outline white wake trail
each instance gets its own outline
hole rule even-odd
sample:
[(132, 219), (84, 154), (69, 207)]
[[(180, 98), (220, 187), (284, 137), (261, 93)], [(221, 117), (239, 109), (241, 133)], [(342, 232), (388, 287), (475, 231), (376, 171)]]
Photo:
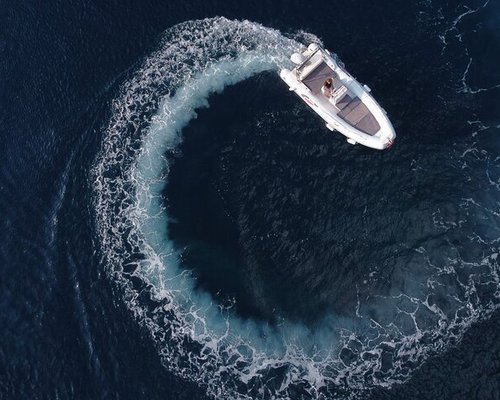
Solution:
[[(196, 109), (206, 106), (210, 95), (261, 72), (289, 66), (288, 56), (303, 44), (286, 37), (279, 32), (248, 21), (230, 21), (223, 17), (183, 23), (168, 30), (159, 47), (123, 86), (120, 94), (113, 104), (111, 120), (106, 130), (100, 155), (93, 171), (96, 187), (97, 226), (104, 260), (111, 278), (120, 285), (127, 305), (137, 320), (150, 331), (167, 368), (179, 376), (195, 381), (206, 387), (209, 394), (221, 398), (290, 398), (295, 393), (309, 393), (312, 398), (323, 397), (334, 386), (348, 385), (351, 393), (375, 385), (387, 386), (407, 379), (409, 372), (405, 363), (418, 366), (431, 350), (441, 348), (454, 324), (444, 320), (451, 316), (427, 301), (425, 293), (416, 293), (414, 297), (397, 294), (384, 299), (370, 299), (368, 304), (360, 304), (356, 318), (342, 318), (332, 315), (325, 320), (322, 328), (312, 332), (300, 324), (285, 323), (278, 327), (243, 319), (217, 305), (209, 295), (196, 290), (191, 275), (180, 268), (180, 260), (167, 232), (168, 216), (161, 197), (168, 180), (169, 166), (165, 154), (176, 149), (182, 139), (181, 131), (196, 115)], [(403, 332), (392, 321), (403, 313), (413, 332)], [(478, 317), (472, 311), (459, 325), (458, 336)], [(384, 350), (393, 352), (394, 365), (387, 370), (382, 367)], [(339, 356), (343, 348), (358, 355), (348, 363)], [(420, 327), (417, 320), (424, 309), (429, 313), (422, 315), (435, 325)], [(416, 310), (400, 311), (403, 300), (416, 303)], [(377, 323), (367, 316), (379, 312), (381, 322)], [(309, 34), (302, 34), (309, 41), (318, 39)], [(425, 259), (425, 250), (415, 258)]]

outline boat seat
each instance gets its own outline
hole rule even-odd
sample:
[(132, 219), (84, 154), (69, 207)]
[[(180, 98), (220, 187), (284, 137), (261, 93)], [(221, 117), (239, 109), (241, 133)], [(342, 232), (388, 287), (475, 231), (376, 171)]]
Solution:
[(310, 64), (306, 66), (300, 74), (300, 80), (304, 80), (313, 72), (323, 63), (323, 58), (319, 57)]
[(367, 134), (372, 135), (376, 134), (380, 128), (379, 123), (363, 102), (357, 97), (351, 98), (347, 93), (344, 98), (338, 103), (343, 103), (343, 107), (338, 114), (345, 122)]
[(342, 110), (348, 106), (353, 100), (353, 99), (347, 91), (343, 96), (338, 99), (336, 103), (336, 107), (340, 110)]

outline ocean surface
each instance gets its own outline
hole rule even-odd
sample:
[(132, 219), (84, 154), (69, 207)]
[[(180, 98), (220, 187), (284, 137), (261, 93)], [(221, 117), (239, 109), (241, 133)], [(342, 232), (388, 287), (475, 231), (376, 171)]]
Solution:
[[(500, 4), (499, 0), (429, 1), (252, 1), (3, 1), (0, 9), (0, 399), (500, 399)], [(336, 53), (351, 74), (368, 85), (393, 122), (398, 137), (392, 149), (382, 152), (347, 144), (342, 135), (328, 131), (322, 120), (285, 86), (276, 72), (290, 65), (289, 54), (313, 41)]]

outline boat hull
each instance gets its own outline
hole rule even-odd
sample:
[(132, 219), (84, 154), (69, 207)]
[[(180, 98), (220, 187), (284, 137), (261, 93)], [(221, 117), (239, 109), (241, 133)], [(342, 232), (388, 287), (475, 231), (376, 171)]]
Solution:
[[(315, 112), (325, 121), (328, 129), (332, 131), (337, 131), (346, 136), (350, 144), (360, 144), (375, 149), (382, 150), (391, 147), (396, 136), (394, 129), (386, 114), (385, 110), (376, 102), (367, 86), (363, 86), (358, 82), (325, 50), (314, 47), (311, 51), (312, 44), (303, 54), (303, 58), (310, 57), (314, 50), (311, 70), (303, 72), (297, 68), (292, 70), (284, 69), (280, 71), (280, 77), (289, 86), (289, 90), (294, 92)], [(344, 110), (340, 109), (342, 101), (333, 102), (331, 98), (327, 98), (318, 88), (318, 78), (323, 78), (317, 72), (315, 76), (311, 77), (319, 68), (323, 68), (323, 75), (327, 76), (330, 71), (335, 78), (342, 95), (350, 100), (357, 99), (356, 108)], [(368, 118), (370, 124), (360, 124)]]

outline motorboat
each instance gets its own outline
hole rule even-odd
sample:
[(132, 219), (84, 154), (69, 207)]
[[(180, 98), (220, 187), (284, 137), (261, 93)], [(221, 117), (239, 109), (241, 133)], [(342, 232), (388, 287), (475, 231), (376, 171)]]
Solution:
[(338, 131), (347, 137), (347, 142), (353, 145), (357, 143), (375, 149), (382, 150), (391, 147), (396, 137), (395, 131), (385, 111), (370, 94), (371, 90), (367, 85), (362, 85), (345, 70), (345, 66), (336, 56), (317, 44), (311, 43), (305, 51), (292, 54), (291, 61), (296, 65), (292, 70), (284, 69), (280, 70), (280, 76), (289, 87), (289, 90), (294, 92), (326, 122), (326, 127), (332, 131)]

